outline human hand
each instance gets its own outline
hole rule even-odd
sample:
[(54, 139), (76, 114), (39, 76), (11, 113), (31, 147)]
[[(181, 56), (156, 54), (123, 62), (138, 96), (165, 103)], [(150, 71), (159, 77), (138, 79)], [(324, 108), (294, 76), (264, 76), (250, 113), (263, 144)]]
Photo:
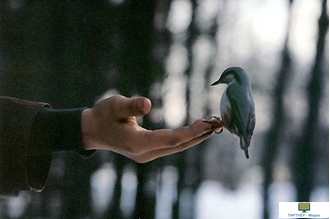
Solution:
[(183, 151), (195, 145), (200, 143), (214, 134), (211, 124), (206, 123), (201, 119), (195, 121), (192, 125), (173, 130), (169, 129), (148, 130), (138, 125), (136, 116), (143, 116), (149, 113), (151, 109), (151, 103), (149, 99), (144, 97), (132, 98), (127, 98), (120, 95), (116, 95), (97, 103), (93, 108), (87, 109), (82, 112), (81, 122), (82, 146), (84, 150), (101, 149), (110, 150), (130, 158), (139, 163), (144, 163), (160, 157)]

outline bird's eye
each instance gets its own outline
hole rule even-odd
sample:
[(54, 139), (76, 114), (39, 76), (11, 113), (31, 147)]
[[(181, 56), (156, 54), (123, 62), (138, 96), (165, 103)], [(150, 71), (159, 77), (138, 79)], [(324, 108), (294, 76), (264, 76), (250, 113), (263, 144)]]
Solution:
[(230, 73), (225, 77), (227, 81), (232, 81), (230, 80), (234, 79), (234, 74)]

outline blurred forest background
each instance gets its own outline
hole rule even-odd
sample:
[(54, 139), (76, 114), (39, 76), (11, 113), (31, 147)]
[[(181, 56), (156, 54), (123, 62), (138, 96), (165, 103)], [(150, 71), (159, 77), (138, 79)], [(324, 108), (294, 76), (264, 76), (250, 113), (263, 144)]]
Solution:
[(175, 128), (191, 123), (196, 119), (219, 115), (220, 97), (226, 86), (209, 87), (228, 66), (242, 66), (250, 76), (256, 107), (257, 123), (248, 161), (239, 147), (239, 139), (226, 131), (187, 151), (159, 159), (146, 164), (138, 164), (122, 156), (106, 151), (99, 151), (86, 161), (75, 154), (55, 154), (47, 186), (43, 192), (20, 192), (19, 197), (0, 199), (0, 218), (85, 218), (185, 219), (248, 218), (278, 218), (278, 201), (329, 201), (329, 73), (328, 0), (153, 0), (62, 1), (0, 0), (0, 94), (31, 100), (48, 102), (55, 108), (92, 107), (96, 101), (118, 93), (128, 96), (142, 95), (152, 99), (153, 108), (149, 115), (139, 121), (146, 129)]

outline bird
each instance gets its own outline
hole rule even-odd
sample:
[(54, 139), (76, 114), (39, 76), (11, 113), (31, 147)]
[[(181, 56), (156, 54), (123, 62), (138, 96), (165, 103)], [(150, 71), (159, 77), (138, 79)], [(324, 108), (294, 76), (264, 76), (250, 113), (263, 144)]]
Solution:
[(249, 155), (248, 148), (250, 144), (255, 126), (256, 122), (255, 107), (254, 101), (251, 90), (251, 83), (247, 74), (242, 68), (238, 67), (230, 67), (223, 71), (223, 72), (218, 80), (210, 85), (213, 86), (220, 84), (227, 84), (227, 87), (223, 93), (220, 103), (220, 113), (221, 117), (212, 116), (207, 122), (216, 125), (217, 127), (221, 126), (220, 133), (222, 132), (224, 127), (231, 133), (237, 135), (240, 139), (240, 146), (242, 150), (244, 150), (246, 158), (249, 159)]

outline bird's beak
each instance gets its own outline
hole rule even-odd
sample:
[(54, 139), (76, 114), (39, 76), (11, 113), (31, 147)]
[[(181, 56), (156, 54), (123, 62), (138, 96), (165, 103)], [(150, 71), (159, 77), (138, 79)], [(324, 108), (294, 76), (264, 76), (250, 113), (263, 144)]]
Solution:
[(221, 83), (220, 78), (219, 80), (211, 84), (211, 86), (217, 85)]

